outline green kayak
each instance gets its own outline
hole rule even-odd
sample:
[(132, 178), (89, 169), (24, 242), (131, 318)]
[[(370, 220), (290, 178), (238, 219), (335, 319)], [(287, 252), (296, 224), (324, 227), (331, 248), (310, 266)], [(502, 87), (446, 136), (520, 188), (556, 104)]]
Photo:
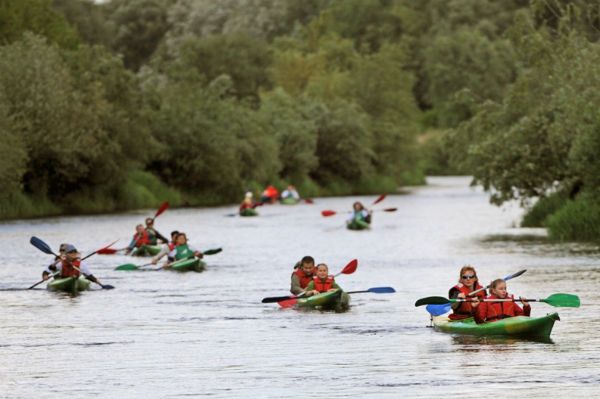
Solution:
[(348, 311), (350, 304), (350, 298), (348, 294), (339, 289), (334, 291), (322, 293), (305, 298), (299, 298), (296, 305), (298, 308), (305, 309), (328, 310), (332, 310), (339, 312)]
[(288, 198), (284, 198), (280, 199), (280, 203), (283, 205), (295, 205), (299, 203), (299, 200), (295, 199), (297, 198), (290, 197), (286, 197)]
[(347, 223), (347, 228), (351, 230), (364, 230), (369, 228), (370, 224), (363, 220), (357, 219), (353, 219), (353, 220)]
[(154, 256), (158, 254), (161, 250), (162, 249), (162, 245), (143, 245), (133, 250), (134, 251), (130, 254), (133, 256)]
[(81, 275), (79, 278), (74, 277), (56, 278), (47, 284), (47, 289), (53, 291), (61, 291), (70, 293), (75, 294), (81, 291), (88, 290), (90, 286), (91, 282)]
[(243, 217), (245, 217), (258, 216), (258, 212), (254, 209), (250, 208), (247, 208), (239, 212), (239, 215)]
[(478, 324), (471, 318), (462, 320), (452, 321), (444, 316), (433, 317), (433, 327), (438, 331), (457, 334), (461, 334), (483, 336), (501, 336), (538, 339), (549, 339), (555, 321), (560, 320), (558, 313), (553, 313), (542, 317), (530, 317), (522, 316), (512, 317), (493, 322)]
[(171, 270), (183, 272), (188, 271), (192, 271), (201, 272), (205, 270), (206, 264), (198, 258), (194, 258), (190, 259), (183, 259), (172, 263), (169, 269)]

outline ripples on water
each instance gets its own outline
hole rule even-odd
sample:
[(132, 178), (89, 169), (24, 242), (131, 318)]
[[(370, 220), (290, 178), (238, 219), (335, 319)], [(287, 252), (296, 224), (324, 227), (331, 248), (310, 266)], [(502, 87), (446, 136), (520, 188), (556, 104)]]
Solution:
[[(37, 235), (56, 247), (60, 242), (71, 241), (85, 254), (121, 237), (117, 247), (126, 245), (134, 226), (152, 211), (121, 215), (56, 218), (0, 224), (0, 237), (5, 249), (0, 264), (0, 299), (3, 303), (0, 335), (0, 397), (15, 398), (97, 397), (116, 398), (242, 397), (279, 398), (295, 396), (392, 398), (461, 395), (519, 396), (529, 398), (561, 397), (567, 394), (597, 397), (600, 387), (599, 289), (600, 267), (598, 246), (583, 244), (559, 244), (548, 241), (543, 230), (515, 228), (522, 213), (515, 205), (498, 208), (489, 205), (485, 193), (469, 188), (467, 178), (431, 178), (429, 186), (415, 189), (408, 194), (388, 197), (382, 205), (400, 209), (395, 213), (376, 213), (372, 231), (353, 232), (342, 229), (344, 216), (321, 218), (320, 209), (348, 210), (354, 198), (317, 199), (314, 205), (262, 207), (260, 218), (225, 217), (233, 208), (169, 210), (156, 221), (163, 234), (175, 229), (185, 230), (195, 246), (202, 249), (224, 247), (223, 253), (207, 258), (208, 270), (202, 274), (162, 272), (117, 272), (112, 268), (131, 259), (121, 256), (95, 256), (89, 264), (96, 276), (118, 288), (111, 291), (93, 290), (76, 297), (39, 290), (14, 290), (36, 282), (49, 258), (28, 244), (29, 236)], [(583, 299), (581, 309), (558, 309), (562, 320), (556, 323), (550, 343), (494, 338), (455, 337), (431, 330), (425, 309), (412, 307), (418, 297), (446, 294), (464, 263), (474, 264), (484, 282), (527, 268), (528, 273), (508, 283), (511, 293), (542, 298), (556, 292), (576, 293)], [(273, 304), (260, 304), (261, 297), (286, 294), (292, 264), (307, 253), (337, 272), (352, 258), (360, 259), (357, 273), (337, 279), (347, 291), (391, 284), (398, 290), (394, 295), (354, 294), (350, 311), (344, 314), (282, 311)], [(533, 315), (545, 314), (556, 309), (533, 303)]]

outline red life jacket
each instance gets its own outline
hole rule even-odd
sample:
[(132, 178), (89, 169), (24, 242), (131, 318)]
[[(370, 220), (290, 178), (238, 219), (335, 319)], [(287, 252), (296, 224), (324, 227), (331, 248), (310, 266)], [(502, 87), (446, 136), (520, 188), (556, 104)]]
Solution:
[(150, 240), (148, 234), (148, 233), (145, 229), (143, 233), (135, 233), (133, 237), (134, 237), (136, 247), (139, 247), (143, 245), (147, 245), (150, 244)]
[(300, 286), (302, 289), (306, 288), (310, 282), (311, 281), (313, 280), (313, 275), (309, 275), (307, 276), (305, 272), (300, 268), (293, 273), (297, 276), (299, 280)]
[(79, 277), (80, 274), (81, 273), (72, 266), (79, 267), (81, 263), (79, 260), (77, 260), (70, 262), (70, 263), (66, 261), (61, 261), (61, 277)]
[(169, 251), (173, 251), (175, 249), (176, 245), (175, 243), (171, 242), (169, 243), (168, 244)]
[(314, 289), (321, 293), (326, 292), (332, 288), (333, 288), (334, 281), (334, 277), (333, 275), (329, 275), (325, 281), (326, 282), (322, 282), (320, 278), (316, 276), (315, 275), (313, 279), (314, 285)]
[[(453, 313), (448, 317), (453, 320), (462, 319), (474, 316), (475, 311), (472, 307), (470, 302), (461, 302), (459, 307), (457, 309), (453, 309)], [(472, 291), (465, 286), (461, 284), (457, 284), (449, 290), (449, 297), (452, 297), (454, 292), (457, 291), (464, 294), (467, 298)], [(485, 296), (485, 289), (484, 291), (478, 292), (475, 296), (482, 300)], [(477, 283), (473, 291), (483, 288)]]
[[(500, 320), (504, 318), (519, 316), (529, 316), (531, 311), (531, 306), (525, 306), (523, 310), (517, 303), (512, 301), (510, 302), (481, 302), (477, 308), (475, 315), (475, 320), (477, 323), (490, 322)], [(500, 299), (493, 295), (489, 295), (486, 299)], [(515, 298), (511, 295), (507, 295), (506, 299), (510, 299)]]

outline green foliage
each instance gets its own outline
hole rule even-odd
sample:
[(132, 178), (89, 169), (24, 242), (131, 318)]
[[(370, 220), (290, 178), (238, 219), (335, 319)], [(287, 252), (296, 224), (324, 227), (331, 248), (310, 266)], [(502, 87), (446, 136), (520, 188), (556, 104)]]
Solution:
[(531, 209), (529, 209), (525, 215), (521, 224), (522, 227), (541, 227), (545, 226), (545, 222), (548, 217), (556, 212), (564, 206), (568, 200), (568, 195), (563, 192), (555, 192), (546, 197), (541, 198), (535, 203)]
[(598, 241), (600, 238), (600, 205), (597, 200), (597, 195), (582, 195), (573, 201), (569, 201), (555, 213), (548, 217), (545, 224), (548, 228), (550, 237), (559, 240), (581, 240)]

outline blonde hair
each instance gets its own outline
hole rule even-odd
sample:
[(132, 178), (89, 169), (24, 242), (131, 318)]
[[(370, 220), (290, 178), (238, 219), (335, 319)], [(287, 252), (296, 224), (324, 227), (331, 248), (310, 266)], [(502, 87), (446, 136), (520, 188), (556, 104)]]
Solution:
[(477, 273), (474, 267), (470, 265), (465, 265), (460, 269), (458, 282), (461, 283), (462, 275), (467, 271), (471, 271), (474, 273), (475, 277), (475, 283), (474, 285), (478, 284), (478, 278)]

